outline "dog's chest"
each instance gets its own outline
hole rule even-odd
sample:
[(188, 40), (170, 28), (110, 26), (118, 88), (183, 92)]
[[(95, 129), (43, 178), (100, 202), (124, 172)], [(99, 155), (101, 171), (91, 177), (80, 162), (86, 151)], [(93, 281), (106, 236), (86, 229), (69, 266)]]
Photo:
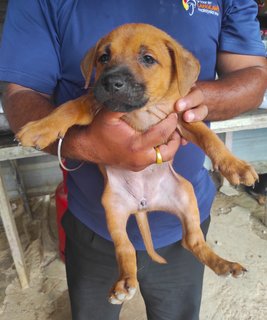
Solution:
[(128, 113), (125, 113), (122, 119), (126, 122), (133, 128), (139, 131), (146, 131), (152, 126), (158, 123), (167, 117), (167, 115), (173, 112), (173, 107), (174, 101), (177, 101), (179, 97), (175, 96), (175, 98), (171, 97), (167, 100), (163, 100), (154, 104), (148, 105), (143, 108), (132, 111)]
[(139, 211), (144, 211), (162, 210), (166, 208), (166, 206), (170, 200), (169, 198), (173, 193), (173, 191), (179, 187), (179, 180), (176, 175), (174, 176), (173, 170), (170, 163), (164, 163), (161, 165), (152, 165), (139, 172), (134, 172), (110, 166), (105, 166), (106, 170), (108, 182), (113, 194), (112, 201), (115, 201), (119, 203), (126, 204), (131, 214)]

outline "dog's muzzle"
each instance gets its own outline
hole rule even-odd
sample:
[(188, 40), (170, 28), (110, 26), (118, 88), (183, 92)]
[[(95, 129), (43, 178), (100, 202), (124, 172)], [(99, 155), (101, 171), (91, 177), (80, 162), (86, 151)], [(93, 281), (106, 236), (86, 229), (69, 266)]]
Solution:
[(137, 81), (136, 80), (133, 75), (127, 67), (113, 67), (104, 71), (96, 83), (94, 89), (94, 93), (96, 100), (112, 111), (123, 112), (129, 112), (133, 110), (138, 109), (142, 107), (147, 103), (148, 99), (145, 93), (145, 85)]

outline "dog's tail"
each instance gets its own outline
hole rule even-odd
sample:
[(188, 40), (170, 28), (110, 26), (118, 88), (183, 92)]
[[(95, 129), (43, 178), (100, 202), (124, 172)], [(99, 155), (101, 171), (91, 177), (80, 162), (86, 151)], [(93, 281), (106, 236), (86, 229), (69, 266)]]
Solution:
[(135, 214), (138, 226), (144, 242), (145, 247), (150, 257), (156, 262), (163, 264), (168, 263), (165, 259), (155, 252), (152, 240), (151, 235), (150, 229), (147, 217), (147, 212), (145, 211), (139, 211), (135, 213)]

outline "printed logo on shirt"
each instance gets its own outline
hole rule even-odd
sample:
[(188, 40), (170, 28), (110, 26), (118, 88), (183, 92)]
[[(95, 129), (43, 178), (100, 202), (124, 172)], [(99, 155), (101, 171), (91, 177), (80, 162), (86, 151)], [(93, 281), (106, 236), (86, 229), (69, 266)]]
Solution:
[(182, 0), (182, 3), (184, 8), (188, 13), (191, 16), (193, 16), (196, 11), (206, 14), (218, 16), (220, 12), (220, 9), (218, 5), (213, 3), (215, 2), (214, 1), (200, 0)]

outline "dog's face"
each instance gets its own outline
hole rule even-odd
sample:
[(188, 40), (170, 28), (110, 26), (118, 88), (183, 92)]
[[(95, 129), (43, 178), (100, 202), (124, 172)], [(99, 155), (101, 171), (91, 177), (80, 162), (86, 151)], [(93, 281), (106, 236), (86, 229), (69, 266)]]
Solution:
[(144, 24), (127, 24), (116, 29), (100, 40), (87, 54), (82, 62), (81, 66), (83, 74), (86, 80), (86, 87), (88, 87), (94, 67), (95, 69), (94, 94), (97, 101), (112, 111), (129, 112), (159, 102), (167, 96), (169, 97), (175, 95), (176, 99), (186, 94), (196, 80), (199, 72), (199, 65), (196, 59), (169, 36), (164, 32), (152, 26)]

